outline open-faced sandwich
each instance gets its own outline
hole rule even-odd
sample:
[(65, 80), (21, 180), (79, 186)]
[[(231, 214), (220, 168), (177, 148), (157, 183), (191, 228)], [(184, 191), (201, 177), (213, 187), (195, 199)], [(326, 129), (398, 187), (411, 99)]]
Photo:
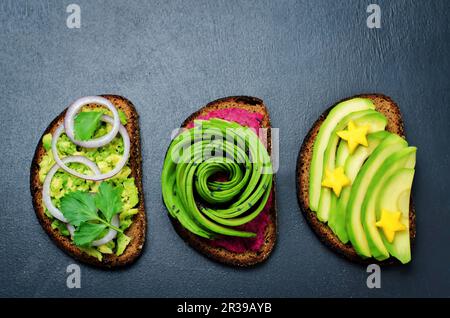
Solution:
[(332, 249), (351, 260), (366, 263), (408, 263), (411, 259), (411, 242), (415, 236), (415, 212), (412, 205), (411, 194), (416, 158), (416, 148), (409, 146), (405, 138), (404, 128), (401, 114), (397, 105), (387, 96), (375, 94), (368, 94), (354, 97), (339, 102), (324, 112), (314, 124), (305, 139), (299, 153), (297, 167), (297, 195), (303, 213), (310, 225), (321, 240)]
[(44, 133), (36, 149), (31, 168), (30, 182), (33, 204), (38, 220), (47, 233), (59, 247), (77, 259), (96, 266), (109, 268), (131, 264), (140, 254), (145, 241), (146, 223), (141, 177), (141, 157), (138, 115), (131, 102), (120, 96), (104, 95), (83, 97), (77, 100), (52, 121)]
[(187, 118), (178, 134), (172, 141), (166, 154), (162, 174), (162, 189), (163, 199), (173, 225), (178, 234), (191, 246), (208, 257), (225, 264), (240, 266), (254, 265), (267, 259), (275, 244), (277, 233), (277, 220), (275, 204), (275, 183), (270, 155), (271, 151), (271, 140), (270, 119), (266, 107), (259, 98), (240, 96), (220, 99), (210, 103)]

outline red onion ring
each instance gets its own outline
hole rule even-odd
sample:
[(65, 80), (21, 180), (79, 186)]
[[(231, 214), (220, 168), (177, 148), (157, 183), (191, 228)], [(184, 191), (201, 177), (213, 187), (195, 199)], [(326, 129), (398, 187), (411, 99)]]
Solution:
[[(102, 238), (98, 240), (93, 241), (90, 246), (100, 246), (107, 243), (115, 238), (117, 234), (117, 231), (113, 229), (110, 229), (106, 235)], [(119, 220), (119, 216), (117, 213), (111, 220), (111, 224), (116, 227), (119, 227), (120, 223)], [(75, 229), (71, 224), (67, 224), (67, 228), (72, 237), (73, 237), (75, 230)]]
[[(67, 220), (59, 209), (54, 206), (51, 200), (50, 191), (51, 182), (54, 175), (60, 167), (56, 162), (51, 168), (47, 174), (43, 184), (43, 192), (42, 190), (43, 201), (47, 209), (51, 215), (62, 222), (67, 223)], [(97, 165), (92, 161), (85, 157), (81, 156), (69, 156), (62, 159), (61, 158), (61, 162), (66, 163), (70, 163), (74, 162), (83, 164), (90, 168), (96, 175), (101, 173)]]
[[(59, 156), (57, 149), (57, 142), (60, 136), (64, 130), (65, 125), (60, 125), (56, 130), (53, 135), (52, 140), (52, 148), (53, 156), (55, 161), (62, 169), (71, 174), (75, 176), (86, 180), (99, 181), (111, 178), (121, 171), (126, 164), (129, 157), (130, 151), (130, 139), (128, 133), (126, 129), (123, 125), (119, 123), (119, 132), (123, 138), (124, 146), (124, 152), (122, 156), (121, 160), (115, 167), (115, 168), (108, 172), (103, 174), (93, 175), (85, 175), (67, 167)], [(114, 119), (107, 115), (103, 115), (101, 119), (103, 121), (112, 124), (114, 121)]]
[[(87, 96), (78, 99), (70, 105), (66, 112), (64, 120), (64, 125), (66, 134), (71, 141), (75, 144), (82, 147), (87, 148), (97, 148), (105, 145), (112, 141), (112, 140), (117, 134), (119, 130), (120, 120), (119, 115), (117, 110), (111, 102), (107, 99), (103, 97), (99, 96)], [(89, 140), (85, 141), (77, 140), (75, 139), (74, 128), (74, 118), (79, 112), (83, 106), (88, 104), (98, 104), (106, 107), (112, 112), (113, 116), (113, 120), (108, 123), (112, 123), (112, 129), (106, 134), (96, 139)]]

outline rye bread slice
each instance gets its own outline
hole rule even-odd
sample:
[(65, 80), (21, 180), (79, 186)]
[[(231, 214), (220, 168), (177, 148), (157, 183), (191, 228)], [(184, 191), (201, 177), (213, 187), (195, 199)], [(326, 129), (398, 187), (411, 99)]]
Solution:
[[(180, 237), (184, 239), (186, 243), (199, 252), (211, 259), (224, 264), (241, 267), (247, 267), (255, 265), (266, 260), (272, 251), (275, 245), (277, 236), (277, 217), (275, 193), (275, 176), (273, 176), (272, 197), (273, 199), (271, 208), (269, 212), (269, 222), (266, 227), (264, 243), (259, 251), (247, 251), (243, 253), (237, 253), (229, 251), (225, 248), (212, 246), (207, 240), (196, 235), (187, 230), (174, 218), (168, 214), (174, 228)], [(221, 109), (234, 108), (244, 109), (253, 113), (259, 113), (264, 116), (260, 127), (269, 129), (267, 137), (267, 149), (269, 154), (271, 154), (271, 134), (270, 130), (271, 126), (269, 114), (262, 100), (254, 97), (242, 96), (234, 96), (219, 99), (211, 102), (194, 113), (189, 116), (183, 123), (181, 127), (185, 127), (195, 119), (212, 111)]]
[[(365, 264), (399, 264), (401, 263), (391, 256), (389, 259), (380, 262), (373, 258), (364, 259), (358, 255), (350, 243), (344, 244), (339, 239), (333, 232), (328, 225), (319, 221), (315, 213), (309, 207), (309, 175), (314, 143), (320, 127), (331, 109), (339, 103), (348, 99), (345, 99), (338, 102), (326, 110), (315, 122), (305, 138), (302, 145), (298, 156), (296, 174), (297, 195), (298, 201), (304, 216), (315, 233), (324, 244), (340, 255), (354, 262)], [(402, 116), (399, 108), (395, 102), (389, 97), (381, 94), (365, 94), (347, 98), (349, 99), (357, 97), (368, 98), (374, 102), (376, 110), (385, 115), (388, 121), (386, 130), (405, 138), (404, 126)], [(411, 245), (412, 244), (416, 234), (415, 213), (411, 197), (410, 211), (409, 216)]]
[[(58, 230), (50, 228), (52, 221), (45, 215), (42, 197), (42, 185), (39, 179), (39, 163), (46, 152), (43, 146), (41, 137), (35, 151), (34, 157), (31, 165), (30, 178), (30, 187), (34, 209), (39, 222), (50, 237), (61, 249), (79, 261), (95, 266), (103, 268), (108, 268), (121, 267), (133, 263), (141, 253), (144, 245), (147, 225), (146, 216), (144, 206), (144, 200), (142, 182), (142, 176), (140, 136), (138, 118), (139, 117), (134, 106), (130, 101), (123, 97), (115, 95), (100, 95), (111, 101), (113, 105), (124, 112), (128, 120), (125, 126), (130, 137), (130, 143), (131, 145), (129, 163), (131, 170), (131, 174), (134, 178), (138, 191), (139, 203), (137, 207), (139, 212), (134, 216), (132, 224), (124, 233), (132, 238), (129, 244), (122, 255), (118, 256), (114, 254), (103, 254), (103, 260), (101, 261), (85, 253), (72, 243), (71, 239), (60, 234)], [(53, 133), (59, 125), (63, 123), (64, 117), (66, 109), (61, 114), (56, 117), (47, 128), (42, 136), (48, 133)], [(97, 105), (86, 105), (88, 107)]]

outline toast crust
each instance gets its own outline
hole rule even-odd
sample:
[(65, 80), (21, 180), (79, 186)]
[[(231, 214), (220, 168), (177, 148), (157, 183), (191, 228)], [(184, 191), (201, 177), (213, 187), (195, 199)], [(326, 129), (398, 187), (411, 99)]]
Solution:
[[(269, 212), (269, 222), (266, 227), (265, 236), (263, 245), (259, 251), (247, 251), (243, 253), (237, 253), (229, 251), (225, 248), (212, 246), (204, 239), (194, 234), (187, 230), (174, 218), (167, 214), (177, 234), (190, 246), (207, 257), (213, 260), (230, 266), (247, 267), (254, 266), (266, 260), (274, 248), (277, 237), (277, 218), (275, 188), (276, 187), (275, 176), (273, 176), (272, 195), (273, 200), (271, 208)], [(213, 101), (192, 114), (181, 125), (182, 129), (199, 116), (204, 115), (213, 110), (231, 108), (239, 108), (247, 110), (251, 112), (257, 112), (264, 115), (261, 125), (264, 128), (268, 128), (267, 149), (270, 156), (271, 152), (271, 136), (270, 127), (271, 127), (269, 114), (262, 100), (254, 97), (242, 96), (232, 96)]]
[[(324, 244), (340, 255), (354, 262), (364, 264), (378, 264), (382, 265), (399, 264), (401, 263), (393, 257), (383, 261), (378, 261), (373, 258), (364, 259), (358, 255), (350, 243), (344, 244), (339, 239), (333, 232), (328, 225), (319, 221), (315, 213), (309, 207), (309, 173), (314, 143), (321, 125), (331, 109), (339, 103), (346, 100), (358, 97), (371, 99), (375, 105), (375, 109), (384, 115), (389, 120), (385, 130), (405, 138), (404, 126), (402, 116), (399, 107), (390, 97), (380, 94), (362, 94), (341, 100), (326, 110), (315, 122), (305, 138), (298, 155), (296, 173), (297, 198), (303, 214), (313, 231)], [(412, 246), (416, 233), (415, 212), (411, 196), (410, 210), (409, 215), (411, 246)]]
[(30, 172), (30, 188), (34, 210), (39, 222), (51, 239), (65, 252), (76, 259), (87, 264), (102, 268), (113, 268), (126, 266), (134, 262), (141, 253), (144, 246), (147, 224), (144, 203), (144, 199), (142, 183), (142, 161), (138, 117), (139, 117), (133, 104), (124, 97), (115, 95), (100, 95), (111, 101), (114, 106), (124, 112), (127, 117), (127, 124), (125, 127), (130, 137), (130, 152), (129, 163), (131, 170), (131, 174), (134, 178), (138, 191), (139, 203), (137, 207), (138, 213), (134, 216), (132, 224), (124, 233), (133, 238), (122, 255), (118, 256), (114, 254), (103, 254), (103, 260), (101, 261), (83, 252), (76, 246), (72, 242), (68, 237), (61, 235), (57, 229), (52, 229), (51, 226), (52, 221), (44, 214), (44, 207), (42, 199), (42, 185), (39, 180), (39, 163), (46, 152), (42, 143), (42, 137), (48, 133), (53, 133), (56, 129), (64, 120), (65, 110), (53, 120), (42, 135), (36, 148), (32, 162)]

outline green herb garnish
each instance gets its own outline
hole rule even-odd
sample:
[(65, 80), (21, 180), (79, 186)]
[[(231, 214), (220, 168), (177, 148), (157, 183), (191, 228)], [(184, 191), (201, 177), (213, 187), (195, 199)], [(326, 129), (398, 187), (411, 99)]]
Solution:
[[(102, 182), (99, 187), (99, 192), (94, 194), (78, 191), (67, 194), (61, 200), (61, 211), (68, 222), (77, 228), (74, 234), (74, 243), (79, 246), (88, 246), (101, 235), (106, 228), (114, 229), (120, 233), (124, 233), (121, 229), (111, 224), (111, 218), (122, 210), (121, 193), (123, 188), (119, 187), (113, 187), (110, 183)], [(97, 213), (100, 209), (101, 214)]]
[(88, 140), (92, 138), (95, 132), (99, 127), (101, 119), (103, 113), (95, 111), (91, 111), (87, 112), (81, 112), (77, 114), (74, 120), (74, 124), (75, 138), (79, 140)]
[(78, 228), (75, 232), (74, 234), (74, 238), (73, 239), (75, 244), (79, 246), (89, 246), (99, 235), (103, 233), (107, 226), (105, 224), (99, 223), (93, 223), (83, 222)]
[(110, 222), (113, 216), (122, 210), (122, 203), (121, 199), (122, 187), (116, 187), (114, 188), (111, 184), (103, 182), (100, 186), (98, 192), (95, 197), (95, 203), (97, 207), (102, 213), (106, 220), (106, 221)]

